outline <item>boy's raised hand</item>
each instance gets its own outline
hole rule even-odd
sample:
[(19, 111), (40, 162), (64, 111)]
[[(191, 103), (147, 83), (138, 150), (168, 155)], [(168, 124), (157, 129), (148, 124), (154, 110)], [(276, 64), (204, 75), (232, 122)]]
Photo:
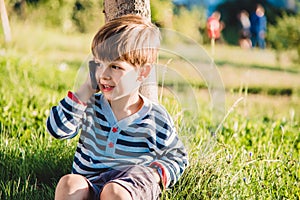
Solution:
[(96, 93), (100, 91), (98, 87), (96, 88), (98, 89), (94, 89), (92, 83), (90, 74), (88, 74), (86, 81), (83, 83), (75, 93), (76, 97), (83, 102), (86, 103), (94, 93)]

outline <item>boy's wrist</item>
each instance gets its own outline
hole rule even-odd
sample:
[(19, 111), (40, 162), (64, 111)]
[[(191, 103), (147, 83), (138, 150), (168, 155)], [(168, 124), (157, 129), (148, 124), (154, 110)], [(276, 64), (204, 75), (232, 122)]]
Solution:
[(158, 170), (154, 168), (152, 168), (155, 179), (155, 180), (159, 185), (161, 182), (161, 180)]
[(160, 186), (161, 184), (163, 188), (166, 188), (167, 184), (167, 177), (166, 172), (163, 166), (163, 165), (158, 162), (154, 161), (156, 162), (151, 163), (150, 166), (151, 168), (155, 169), (160, 178)]
[(86, 103), (95, 92), (96, 91), (91, 88), (91, 86), (90, 88), (88, 84), (84, 83), (75, 93), (76, 97), (81, 101), (85, 103)]

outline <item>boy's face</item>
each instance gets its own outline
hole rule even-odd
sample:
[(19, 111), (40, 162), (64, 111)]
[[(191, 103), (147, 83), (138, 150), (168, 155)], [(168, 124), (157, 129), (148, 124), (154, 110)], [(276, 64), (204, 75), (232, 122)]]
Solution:
[(129, 63), (125, 61), (121, 61), (105, 62), (96, 61), (99, 65), (96, 70), (96, 78), (100, 89), (103, 94), (108, 101), (118, 100), (123, 97), (130, 95), (138, 95), (138, 89), (141, 83), (140, 75), (140, 71), (135, 67)]

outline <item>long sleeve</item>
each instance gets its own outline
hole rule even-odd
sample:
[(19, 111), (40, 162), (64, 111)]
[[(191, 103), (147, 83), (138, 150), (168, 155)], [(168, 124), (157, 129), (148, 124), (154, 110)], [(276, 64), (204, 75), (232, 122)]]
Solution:
[(100, 93), (91, 98), (87, 105), (81, 102), (70, 92), (68, 96), (61, 100), (58, 105), (53, 107), (47, 120), (47, 131), (56, 138), (62, 139), (75, 137), (81, 129), (81, 133), (73, 161), (72, 173), (83, 175), (91, 180), (100, 173), (109, 169), (125, 165), (133, 165), (137, 164), (147, 166), (154, 164), (159, 165), (163, 172), (163, 183), (166, 188), (175, 184), (183, 173), (188, 164), (187, 154), (183, 145), (179, 139), (176, 132), (173, 121), (164, 108), (145, 99), (143, 108), (138, 112), (120, 121), (116, 120), (109, 104)]
[(168, 187), (172, 186), (176, 183), (183, 173), (188, 164), (187, 154), (182, 143), (181, 142), (178, 138), (179, 137), (175, 137), (170, 141), (171, 143), (169, 147), (164, 153), (159, 162), (167, 169), (168, 173), (166, 173), (167, 178), (166, 179), (166, 187)]
[(163, 116), (162, 117), (156, 115), (156, 123), (158, 127), (158, 138), (161, 137), (158, 141), (160, 150), (159, 155), (155, 161), (151, 163), (150, 167), (151, 166), (155, 165), (161, 169), (162, 173), (161, 178), (163, 185), (167, 188), (173, 186), (179, 179), (188, 165), (188, 156), (185, 148), (183, 144), (179, 139), (175, 129), (174, 124), (170, 116), (166, 114), (168, 116)]
[(73, 93), (69, 92), (67, 97), (61, 100), (57, 106), (52, 107), (51, 111), (46, 123), (47, 131), (54, 137), (60, 139), (71, 138), (77, 135), (79, 129), (81, 125), (82, 120), (84, 116), (84, 112), (86, 108), (86, 105), (78, 101), (78, 100), (74, 95)]

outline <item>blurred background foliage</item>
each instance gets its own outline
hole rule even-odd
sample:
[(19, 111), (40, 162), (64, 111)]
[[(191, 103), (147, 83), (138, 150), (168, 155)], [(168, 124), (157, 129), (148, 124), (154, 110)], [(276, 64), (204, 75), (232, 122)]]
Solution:
[(84, 33), (89, 31), (94, 30), (93, 26), (99, 26), (104, 23), (103, 9), (102, 2), (95, 0), (11, 0), (8, 4), (8, 10), (10, 18), (15, 18), (24, 22), (35, 23), (46, 26), (51, 27), (58, 27), (62, 29), (65, 33), (71, 33), (75, 31)]
[(269, 26), (269, 32), (268, 39), (270, 44), (273, 48), (277, 50), (277, 54), (278, 58), (280, 56), (280, 52), (292, 49), (296, 49), (298, 55), (294, 60), (295, 62), (300, 63), (300, 30), (299, 26), (300, 22), (300, 16), (299, 14), (295, 16), (289, 16), (288, 14), (284, 14), (283, 17), (278, 17), (277, 19), (277, 23)]
[[(66, 33), (71, 33), (75, 32), (84, 33), (95, 31), (95, 27), (99, 27), (104, 23), (103, 6), (103, 0), (8, 0), (6, 4), (10, 19), (15, 19), (24, 22), (40, 24), (49, 27), (57, 27)], [(294, 61), (300, 62), (300, 49), (299, 45), (300, 39), (300, 30), (298, 26), (300, 23), (300, 15), (297, 9), (292, 10), (282, 7), (276, 7), (265, 0), (229, 0), (217, 5), (214, 9), (221, 12), (221, 20), (225, 23), (225, 28), (222, 32), (224, 42), (231, 45), (237, 45), (239, 36), (239, 27), (238, 14), (242, 9), (252, 13), (257, 3), (262, 4), (265, 8), (268, 21), (267, 43), (268, 47), (275, 49), (279, 54), (285, 50), (293, 50), (297, 53)], [(151, 0), (152, 21), (160, 27), (173, 29), (195, 40), (201, 44), (208, 44), (209, 42), (206, 33), (206, 21), (208, 13), (207, 8), (198, 5), (192, 6), (182, 5), (176, 4), (170, 0)], [(300, 1), (296, 0), (296, 6), (299, 8)], [(0, 28), (0, 35), (2, 30)]]

